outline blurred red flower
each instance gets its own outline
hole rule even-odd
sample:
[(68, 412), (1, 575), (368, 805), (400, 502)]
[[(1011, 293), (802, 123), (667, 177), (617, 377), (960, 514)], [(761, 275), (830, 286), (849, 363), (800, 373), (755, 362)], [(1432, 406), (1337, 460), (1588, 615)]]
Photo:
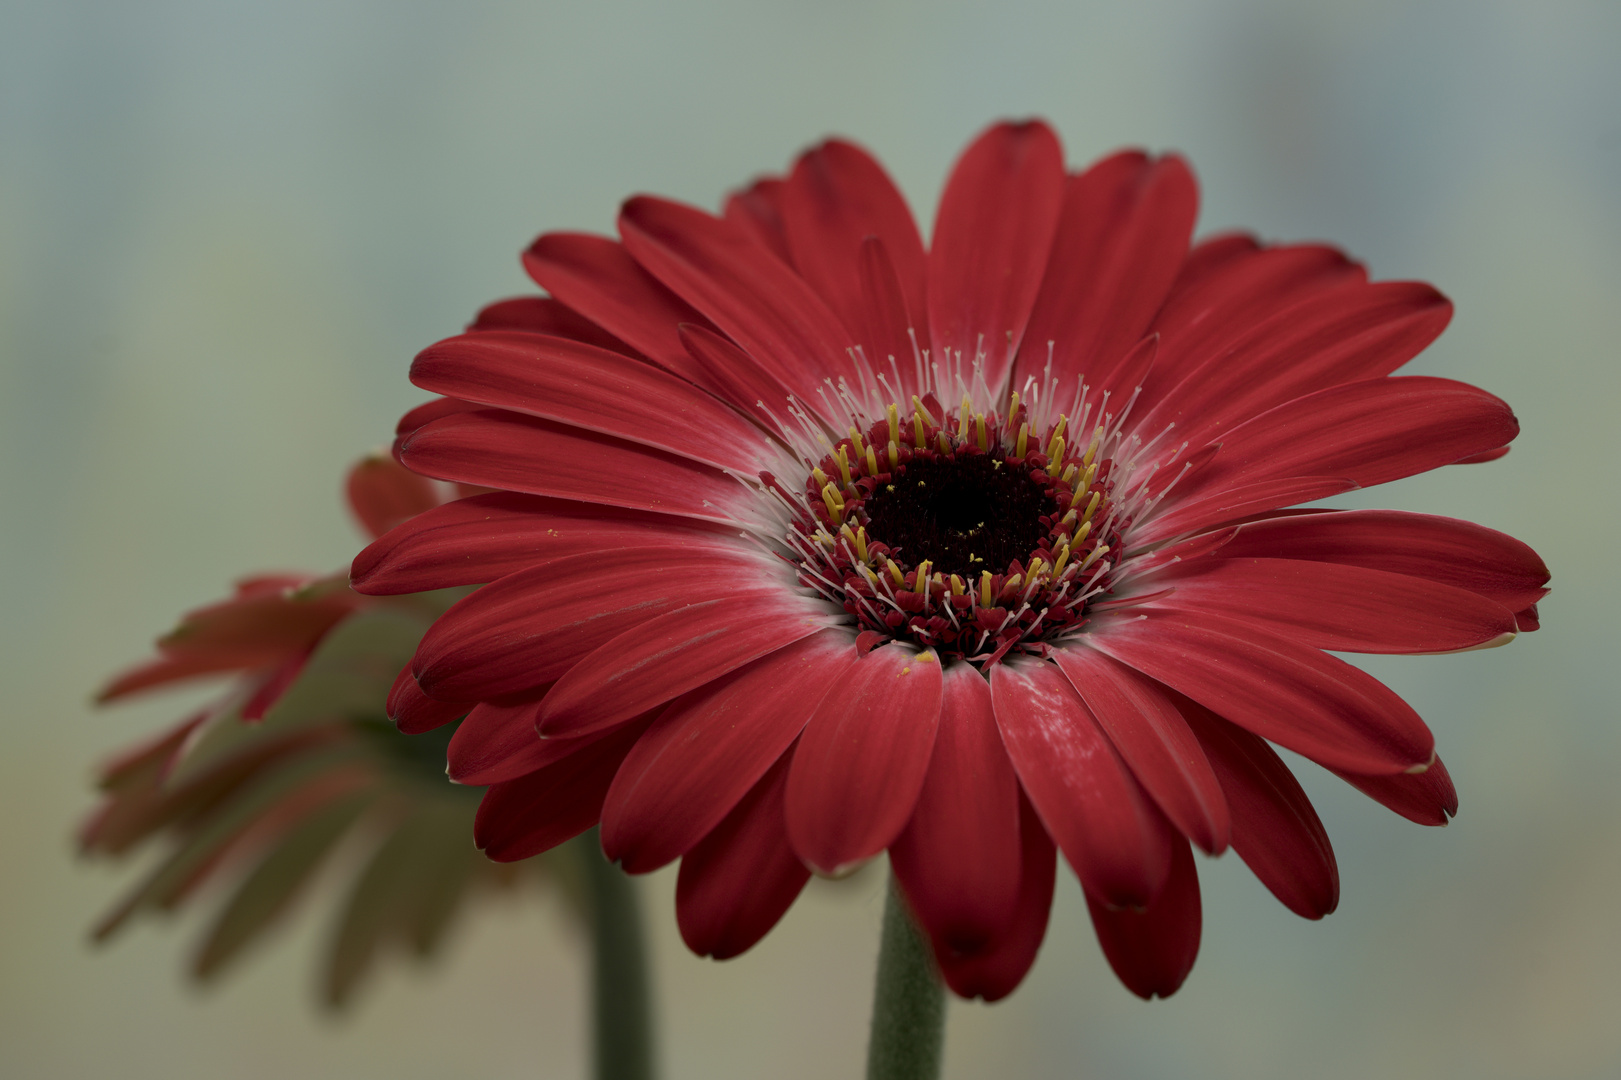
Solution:
[(927, 249), (900, 194), (872, 156), (833, 140), (729, 199), (722, 216), (650, 196), (623, 205), (618, 238), (546, 233), (523, 256), (531, 277), (551, 295), (503, 301), (414, 361), (412, 381), (441, 397), (404, 417), (395, 450), (420, 475), (497, 489), (424, 513), (372, 545), (353, 565), (354, 588), (368, 596), (482, 584), (430, 628), (390, 704), (403, 729), (421, 730), (470, 707), (448, 750), (452, 778), (490, 786), (477, 816), (477, 841), (495, 860), (525, 859), (599, 823), (606, 854), (638, 873), (681, 859), (676, 911), (695, 952), (725, 958), (749, 948), (784, 914), (812, 871), (837, 875), (884, 850), (953, 990), (994, 1000), (1019, 984), (1044, 937), (1058, 848), (1080, 878), (1103, 949), (1127, 987), (1144, 996), (1174, 992), (1195, 961), (1201, 906), (1191, 846), (1215, 855), (1231, 845), (1290, 910), (1317, 919), (1337, 905), (1337, 869), (1323, 826), (1271, 742), (1311, 758), (1414, 821), (1443, 824), (1457, 802), (1426, 725), (1388, 688), (1327, 652), (1432, 653), (1494, 646), (1534, 627), (1548, 571), (1528, 546), (1480, 525), (1412, 513), (1284, 508), (1448, 465), (1500, 457), (1519, 430), (1508, 405), (1471, 385), (1391, 374), (1443, 331), (1451, 305), (1427, 284), (1368, 281), (1363, 267), (1325, 245), (1269, 246), (1239, 234), (1192, 242), (1197, 185), (1182, 159), (1124, 152), (1067, 175), (1057, 137), (1042, 123), (1007, 123), (979, 136), (950, 175)]
[[(271, 928), (325, 864), (340, 862), (353, 880), (328, 949), (322, 993), (328, 1006), (345, 1005), (383, 948), (397, 946), (425, 955), (437, 946), (468, 890), (515, 881), (514, 869), (482, 859), (467, 838), (480, 792), (447, 784), (442, 771), (446, 738), (414, 740), (399, 734), (386, 719), (386, 694), (429, 624), (466, 590), (439, 595), (374, 598), (352, 593), (343, 577), (282, 574), (245, 579), (230, 599), (190, 613), (158, 643), (159, 657), (113, 678), (97, 699), (105, 702), (198, 676), (230, 675), (225, 695), (160, 736), (122, 752), (99, 771), (103, 800), (80, 831), (81, 847), (92, 856), (120, 856), (151, 843), (168, 848), (153, 870), (102, 919), (94, 934), (103, 941), (139, 913), (175, 910), (210, 888), (229, 891), (191, 964), (194, 977), (211, 980)], [(348, 478), (349, 505), (373, 538), (457, 492), (408, 472), (386, 457), (358, 463)], [(466, 710), (451, 707), (439, 717), (450, 722)]]

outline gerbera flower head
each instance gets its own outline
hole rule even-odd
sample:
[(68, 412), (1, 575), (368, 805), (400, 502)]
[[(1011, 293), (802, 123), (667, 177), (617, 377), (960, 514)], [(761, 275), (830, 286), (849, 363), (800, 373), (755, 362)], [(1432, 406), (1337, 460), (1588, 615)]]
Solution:
[(1548, 572), (1525, 544), (1468, 522), (1408, 513), (1286, 508), (1446, 465), (1500, 457), (1519, 429), (1503, 401), (1458, 381), (1391, 375), (1442, 332), (1451, 305), (1427, 284), (1369, 281), (1363, 267), (1325, 245), (1269, 246), (1243, 234), (1192, 242), (1197, 186), (1182, 159), (1125, 151), (1067, 175), (1057, 139), (1043, 123), (997, 124), (967, 148), (948, 181), (928, 246), (883, 168), (858, 146), (831, 140), (729, 199), (721, 216), (650, 196), (625, 203), (617, 237), (543, 234), (523, 258), (545, 295), (492, 304), (468, 330), (421, 353), (411, 378), (440, 396), (401, 421), (397, 457), (423, 476), (499, 489), (442, 506), (389, 533), (355, 561), (354, 588), (367, 595), (481, 584), (428, 631), (395, 700), (405, 723), (437, 701), (471, 709), (449, 747), (452, 778), (488, 785), (475, 835), (494, 859), (524, 859), (600, 822), (605, 852), (634, 873), (682, 859), (676, 913), (689, 946), (717, 958), (743, 952), (776, 922), (813, 872), (837, 875), (884, 850), (953, 990), (996, 999), (1019, 984), (1043, 937), (1060, 849), (1082, 884), (1105, 952), (1127, 986), (1146, 997), (1179, 987), (1196, 955), (1201, 915), (1192, 846), (1215, 855), (1231, 845), (1292, 911), (1318, 918), (1337, 904), (1337, 873), (1327, 835), (1272, 743), (1303, 753), (1412, 819), (1440, 825), (1457, 805), (1428, 728), (1395, 693), (1325, 650), (1424, 654), (1497, 645), (1534, 626)]
[[(190, 613), (158, 643), (159, 657), (115, 677), (98, 696), (102, 702), (201, 676), (229, 676), (227, 689), (182, 723), (116, 755), (98, 771), (102, 800), (79, 832), (82, 851), (104, 859), (161, 847), (150, 872), (99, 921), (93, 936), (105, 941), (137, 916), (191, 907), (210, 891), (224, 894), (192, 960), (191, 975), (204, 982), (218, 978), (282, 919), (322, 869), (337, 863), (350, 881), (347, 897), (337, 904), (321, 983), (324, 1004), (347, 1005), (383, 953), (394, 948), (423, 957), (436, 950), (466, 897), (517, 882), (517, 868), (485, 861), (467, 841), (479, 792), (446, 784), (442, 770), (449, 727), (423, 740), (402, 735), (387, 721), (387, 695), (426, 627), (462, 593), (375, 598), (352, 593), (343, 577), (277, 573), (245, 579), (229, 599)], [(458, 493), (379, 457), (363, 461), (350, 472), (349, 507), (373, 537)], [(437, 719), (451, 722), (463, 711), (450, 706)]]

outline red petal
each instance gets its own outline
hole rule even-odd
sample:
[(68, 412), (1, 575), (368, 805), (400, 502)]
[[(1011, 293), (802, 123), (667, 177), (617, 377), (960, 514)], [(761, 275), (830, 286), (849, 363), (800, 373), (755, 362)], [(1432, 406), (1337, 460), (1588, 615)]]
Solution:
[(372, 538), (379, 537), (397, 525), (444, 502), (441, 492), (433, 482), (407, 470), (391, 457), (375, 455), (362, 459), (352, 467), (345, 482), (349, 507)]
[(577, 753), (520, 778), (499, 783), (488, 788), (474, 818), (474, 839), (480, 849), (497, 862), (510, 862), (532, 857), (584, 832), (597, 822), (608, 786), (627, 752), (646, 727), (634, 723), (589, 744)]
[(1232, 846), (1260, 881), (1290, 910), (1307, 919), (1319, 919), (1337, 908), (1340, 880), (1330, 840), (1307, 796), (1285, 763), (1262, 739), (1226, 721), (1186, 698), (1178, 698), (1178, 704), (1220, 777), (1232, 817)]
[(524, 266), (533, 279), (565, 304), (670, 371), (698, 382), (695, 371), (676, 337), (676, 327), (684, 322), (710, 325), (704, 317), (641, 268), (619, 243), (606, 237), (574, 233), (549, 233), (539, 237), (523, 255)]
[(1145, 911), (1112, 908), (1088, 893), (1087, 904), (1101, 946), (1114, 971), (1130, 991), (1145, 999), (1170, 996), (1182, 985), (1196, 960), (1201, 936), (1201, 901), (1196, 867), (1188, 843), (1179, 837), (1172, 846), (1171, 868), (1164, 888)]
[(1367, 487), (1436, 468), (1479, 450), (1502, 445), (1515, 437), (1519, 427), (1509, 407), (1496, 397), (1464, 383), (1427, 377), (1391, 377), (1346, 384), (1309, 394), (1271, 410), (1223, 434), (1218, 457), (1166, 500), (1179, 502), (1241, 484), (1295, 477), (1341, 476)]
[(1437, 755), (1426, 770), (1420, 773), (1389, 776), (1366, 776), (1336, 770), (1337, 775), (1370, 797), (1409, 820), (1423, 825), (1445, 826), (1458, 810), (1458, 798), (1448, 771)]
[(932, 652), (918, 653), (896, 643), (866, 652), (849, 670), (839, 686), (820, 701), (803, 734), (787, 784), (786, 809), (789, 834), (794, 848), (808, 865), (822, 872), (838, 875), (890, 845), (906, 826), (915, 806), (928, 769), (940, 714), (942, 695), (941, 663)]
[(1378, 774), (1397, 773), (1430, 761), (1434, 739), (1415, 712), (1398, 696), (1364, 672), (1322, 652), (1222, 614), (1161, 609), (1158, 601), (1097, 620), (1085, 639), (1088, 644), (1176, 690), (1255, 733), (1331, 767)]
[(944, 672), (939, 725), (928, 770), (910, 821), (890, 849), (891, 866), (920, 924), (943, 947), (967, 952), (984, 948), (1012, 919), (1020, 893), (1018, 782), (996, 726), (989, 683), (972, 665), (954, 664)]
[(676, 900), (678, 924), (684, 941), (696, 954), (725, 960), (747, 951), (774, 926), (801, 891), (810, 875), (789, 844), (783, 808), (790, 756), (786, 753), (712, 832), (683, 857), (678, 878)]
[(1061, 209), (1065, 181), (1061, 147), (1055, 134), (1043, 122), (999, 123), (978, 137), (958, 160), (941, 197), (929, 253), (928, 307), (931, 338), (936, 350), (958, 351), (969, 364), (982, 344), (987, 354), (985, 377), (989, 387), (998, 388), (1007, 375), (1041, 283)]
[(725, 219), (750, 235), (785, 263), (792, 266), (793, 260), (789, 249), (783, 218), (782, 204), (786, 185), (782, 179), (775, 177), (764, 177), (727, 198), (723, 213)]
[(1467, 590), (1414, 577), (1343, 564), (1280, 558), (1229, 558), (1224, 550), (1218, 557), (1154, 575), (1152, 587), (1174, 586), (1175, 594), (1159, 605), (1196, 614), (1208, 609), (1268, 625), (1269, 629), (1319, 649), (1371, 653), (1431, 653), (1470, 649), (1511, 637), (1516, 630), (1511, 612), (1500, 604)]
[(351, 588), (368, 595), (390, 595), (472, 584), (488, 584), (524, 568), (562, 558), (645, 545), (687, 544), (699, 548), (715, 548), (721, 543), (735, 544), (736, 530), (690, 520), (595, 505), (501, 492), (460, 499), (414, 518), (360, 552), (351, 568)]
[(1014, 991), (1033, 964), (1047, 928), (1056, 875), (1056, 849), (1027, 798), (1019, 797), (1021, 832), (1019, 895), (1014, 913), (999, 934), (982, 948), (969, 952), (957, 951), (939, 939), (932, 941), (945, 983), (966, 1000), (978, 996), (989, 1002), (997, 1001)]
[(1052, 342), (1052, 372), (1063, 392), (1072, 392), (1076, 377), (1083, 377), (1095, 392), (1126, 389), (1112, 379), (1121, 360), (1144, 335), (1166, 296), (1187, 252), (1198, 205), (1197, 185), (1186, 163), (1176, 155), (1153, 160), (1136, 150), (1107, 157), (1068, 181), (1052, 250), (1020, 353), (1019, 373), (1041, 377), (1048, 359), (1048, 342)]
[(1298, 477), (1238, 485), (1176, 506), (1168, 497), (1167, 503), (1175, 507), (1133, 528), (1132, 543), (1148, 546), (1200, 530), (1212, 528), (1283, 507), (1333, 496), (1357, 488), (1355, 481), (1337, 477)]
[(715, 521), (749, 521), (758, 516), (757, 502), (737, 480), (700, 463), (577, 429), (508, 412), (492, 410), (460, 413), (434, 421), (410, 434), (398, 448), (402, 462), (415, 471), (438, 478), (534, 494)]
[(622, 549), (553, 560), (509, 576), (457, 602), (429, 628), (417, 650), (412, 667), (427, 693), (449, 700), (483, 700), (526, 694), (562, 677), (578, 661), (626, 631), (676, 608), (725, 596), (751, 595), (766, 599), (782, 594), (782, 585), (763, 574), (759, 562), (750, 562), (750, 553), (695, 550), (677, 553)]
[(1015, 661), (992, 668), (991, 683), (996, 719), (1019, 779), (1043, 822), (1088, 891), (1120, 906), (1146, 906), (1164, 885), (1174, 833), (1132, 775), (1061, 671), (1049, 662)]
[(903, 401), (923, 390), (921, 383), (923, 350), (928, 348), (927, 327), (919, 325), (923, 313), (909, 308), (902, 284), (884, 243), (876, 237), (869, 237), (861, 243), (858, 264), (860, 303), (857, 326), (861, 328), (863, 352), (876, 373), (888, 372)]
[(602, 839), (604, 851), (630, 873), (653, 871), (685, 853), (716, 826), (798, 736), (828, 689), (841, 683), (856, 654), (845, 631), (829, 629), (775, 652), (672, 703), (627, 757), (610, 790), (603, 812)]
[(1533, 604), (1515, 613), (1516, 624), (1519, 632), (1532, 632), (1540, 629), (1539, 613), (1537, 604)]
[(779, 418), (787, 419), (782, 405), (790, 396), (790, 390), (774, 376), (728, 339), (703, 327), (684, 324), (680, 329), (681, 340), (716, 395), (771, 430), (776, 427)]
[(780, 591), (702, 600), (630, 628), (578, 662), (557, 683), (542, 704), (536, 727), (546, 736), (579, 736), (620, 723), (831, 625), (827, 603)]
[(1156, 379), (1136, 404), (1144, 413), (1185, 376), (1232, 346), (1238, 339), (1272, 317), (1318, 292), (1358, 285), (1365, 281), (1365, 271), (1336, 250), (1319, 244), (1260, 249), (1247, 237), (1227, 237), (1195, 247), (1151, 328), (1162, 336)]
[(412, 735), (421, 734), (438, 728), (466, 714), (469, 708), (468, 704), (441, 701), (427, 696), (421, 689), (408, 664), (397, 676), (386, 701), (386, 714), (403, 734)]
[(567, 758), (594, 740), (588, 739), (541, 739), (535, 729), (535, 717), (539, 707), (538, 701), (506, 705), (480, 703), (470, 711), (451, 739), (447, 751), (447, 774), (454, 783), (472, 786), (487, 786), (518, 778)]
[(1059, 648), (1053, 650), (1053, 657), (1121, 757), (1176, 827), (1208, 853), (1218, 854), (1226, 848), (1230, 833), (1229, 813), (1220, 784), (1195, 735), (1157, 683), (1089, 648)]
[(689, 301), (809, 407), (819, 411), (825, 408), (819, 393), (824, 378), (847, 376), (852, 386), (859, 384), (845, 351), (854, 341), (835, 315), (797, 274), (734, 226), (692, 207), (650, 197), (629, 199), (621, 211), (620, 230), (627, 248), (640, 264)]
[(523, 331), (561, 337), (632, 356), (640, 355), (635, 349), (555, 299), (541, 296), (520, 296), (486, 305), (467, 329), (471, 332), (492, 331)]
[(448, 339), (423, 350), (411, 365), (411, 380), (424, 389), (581, 428), (751, 475), (770, 465), (773, 455), (760, 431), (731, 409), (692, 384), (633, 358), (561, 338), (513, 332), (487, 332)]
[(1501, 532), (1472, 523), (1445, 517), (1386, 510), (1350, 510), (1285, 516), (1247, 523), (1220, 553), (1223, 558), (1287, 558), (1353, 565), (1440, 582), (1477, 593), (1516, 611), (1546, 595), (1547, 567), (1529, 546)]
[(1431, 287), (1422, 283), (1389, 282), (1321, 292), (1262, 323), (1188, 375), (1153, 408), (1137, 420), (1143, 430), (1156, 432), (1175, 422), (1179, 437), (1197, 446), (1242, 422), (1303, 395), (1336, 385), (1386, 376), (1424, 349), (1441, 333), (1451, 318), (1452, 304)]
[[(783, 192), (781, 211), (794, 266), (850, 329), (866, 325), (866, 309), (857, 262), (862, 244), (869, 236), (882, 244), (894, 268), (907, 307), (919, 317), (926, 311), (926, 258), (921, 237), (905, 201), (879, 163), (862, 148), (841, 140), (830, 140), (801, 155)], [(926, 330), (920, 330), (920, 347), (927, 348)]]
[(407, 436), (433, 420), (463, 412), (476, 411), (480, 406), (450, 398), (436, 398), (406, 412), (396, 424), (396, 445)]

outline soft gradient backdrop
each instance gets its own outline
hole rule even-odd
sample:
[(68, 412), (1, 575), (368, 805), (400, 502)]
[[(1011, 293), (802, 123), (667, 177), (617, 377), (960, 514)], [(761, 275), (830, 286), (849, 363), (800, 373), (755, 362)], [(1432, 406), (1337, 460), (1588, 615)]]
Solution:
[[(0, 971), (0, 1073), (7, 1077), (577, 1078), (585, 1073), (581, 948), (539, 891), (484, 911), (429, 970), (392, 967), (343, 1021), (318, 1017), (310, 1001), (318, 930), (307, 918), (209, 995), (180, 983), (192, 925), (144, 924), (98, 953), (84, 931), (133, 871), (79, 864), (69, 846), (94, 760), (180, 712), (176, 698), (96, 714), (85, 702), (105, 673), (142, 655), (154, 634), (248, 569), (340, 567), (358, 546), (336, 495), (346, 463), (387, 439), (397, 414), (424, 397), (404, 380), (413, 352), (460, 327), (482, 301), (526, 289), (516, 254), (541, 229), (610, 229), (618, 200), (642, 189), (714, 206), (725, 191), (827, 133), (852, 135), (882, 155), (926, 223), (953, 155), (988, 120), (1035, 112), (1055, 122), (1076, 165), (1127, 143), (1187, 152), (1205, 186), (1201, 231), (1244, 225), (1274, 239), (1331, 238), (1380, 276), (1429, 279), (1458, 303), (1452, 329), (1409, 370), (1473, 381), (1512, 402), (1525, 430), (1508, 459), (1414, 478), (1356, 500), (1467, 517), (1524, 537), (1554, 568), (1543, 630), (1499, 651), (1368, 663), (1427, 716), (1462, 794), (1462, 815), (1446, 830), (1408, 825), (1311, 766), (1301, 771), (1337, 844), (1345, 888), (1337, 914), (1304, 924), (1271, 899), (1234, 856), (1204, 862), (1204, 951), (1185, 988), (1169, 1002), (1140, 1003), (1108, 972), (1067, 869), (1038, 965), (1007, 1003), (950, 1006), (947, 1077), (1592, 1078), (1621, 1075), (1621, 742), (1615, 718), (1618, 496), (1614, 444), (1621, 395), (1621, 9), (1609, 0), (1146, 3), (714, 0), (599, 2), (0, 2)], [(644, 881), (655, 950), (666, 1078), (855, 1077), (862, 1061), (883, 876), (879, 866), (842, 885), (817, 883), (761, 947), (726, 965), (693, 959), (674, 933), (671, 872)]]

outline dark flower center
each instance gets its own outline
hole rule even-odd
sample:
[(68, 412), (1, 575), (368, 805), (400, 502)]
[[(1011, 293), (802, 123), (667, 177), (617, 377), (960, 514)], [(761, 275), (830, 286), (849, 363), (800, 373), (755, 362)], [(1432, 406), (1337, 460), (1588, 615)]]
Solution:
[(988, 455), (971, 455), (949, 460), (913, 460), (887, 484), (879, 486), (866, 503), (867, 529), (914, 564), (926, 558), (937, 571), (976, 580), (983, 570), (1003, 571), (1013, 560), (1027, 559), (1050, 530), (1041, 519), (1057, 510), (1050, 486), (1045, 489), (1030, 480), (1028, 471)]

